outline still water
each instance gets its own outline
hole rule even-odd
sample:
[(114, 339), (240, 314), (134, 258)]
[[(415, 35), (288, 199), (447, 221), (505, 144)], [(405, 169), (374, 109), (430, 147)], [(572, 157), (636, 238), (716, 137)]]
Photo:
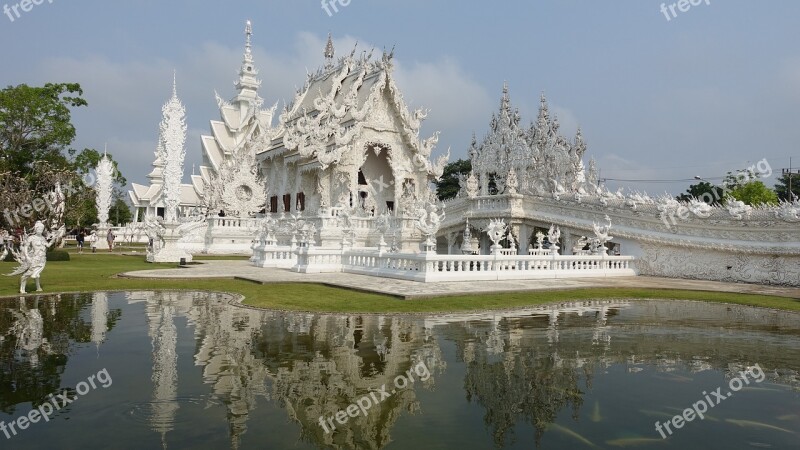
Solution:
[(800, 448), (800, 315), (721, 305), (676, 301), (604, 301), (554, 305), (513, 312), (428, 316), (328, 315), (258, 311), (234, 306), (223, 293), (133, 292), (54, 296), (0, 301), (0, 449), (227, 449), (305, 449), (328, 448), (387, 449), (493, 449), (670, 448), (679, 449)]

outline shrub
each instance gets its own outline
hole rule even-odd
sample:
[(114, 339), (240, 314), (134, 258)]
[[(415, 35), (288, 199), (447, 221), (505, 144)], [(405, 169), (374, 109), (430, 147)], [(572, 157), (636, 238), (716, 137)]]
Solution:
[(61, 250), (54, 250), (47, 253), (46, 257), (47, 261), (70, 261), (70, 256), (68, 252)]

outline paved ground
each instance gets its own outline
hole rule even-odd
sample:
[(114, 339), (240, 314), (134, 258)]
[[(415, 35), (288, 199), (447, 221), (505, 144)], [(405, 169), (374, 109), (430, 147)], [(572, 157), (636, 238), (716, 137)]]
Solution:
[(120, 276), (139, 278), (236, 278), (263, 284), (293, 282), (312, 282), (358, 290), (391, 295), (408, 299), (439, 296), (482, 293), (604, 287), (649, 288), (698, 290), (773, 295), (800, 299), (800, 288), (788, 288), (772, 286), (692, 280), (685, 280), (650, 277), (590, 278), (573, 279), (461, 282), (424, 283), (343, 273), (315, 274), (300, 274), (284, 269), (255, 268), (247, 261), (202, 261), (202, 263), (185, 268), (150, 270), (124, 273)]

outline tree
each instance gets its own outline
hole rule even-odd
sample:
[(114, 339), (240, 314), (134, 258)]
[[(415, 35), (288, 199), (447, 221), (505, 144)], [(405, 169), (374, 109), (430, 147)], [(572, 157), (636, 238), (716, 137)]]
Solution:
[(724, 191), (722, 187), (704, 181), (697, 184), (690, 185), (686, 192), (676, 197), (677, 201), (688, 201), (695, 197), (709, 204), (717, 204), (724, 205)]
[(760, 174), (751, 169), (745, 169), (733, 173), (729, 172), (724, 181), (724, 185), (728, 195), (733, 198), (751, 206), (755, 206), (763, 204), (778, 204), (778, 197), (776, 192), (766, 186), (762, 181), (758, 180)]
[[(778, 180), (778, 182), (775, 186), (775, 191), (780, 201), (790, 201), (793, 199), (800, 199), (800, 175), (796, 174), (791, 175), (789, 174), (783, 174)], [(789, 193), (790, 175), (791, 177), (791, 191), (794, 196), (790, 199)]]
[(437, 195), (440, 200), (450, 199), (456, 197), (460, 189), (460, 179), (469, 175), (472, 169), (470, 160), (459, 159), (446, 165), (443, 172), (441, 179), (435, 182), (437, 189)]
[[(70, 164), (71, 168), (82, 182), (85, 191), (68, 203), (70, 207), (67, 213), (67, 225), (72, 227), (79, 226), (86, 226), (96, 223), (98, 220), (95, 202), (95, 192), (93, 188), (96, 181), (94, 171), (103, 156), (100, 152), (94, 149), (87, 148), (79, 152), (73, 149), (68, 152), (72, 159)], [(115, 202), (112, 206), (109, 217), (115, 222), (118, 211), (121, 223), (125, 223), (130, 220), (131, 214), (123, 199), (125, 194), (121, 189), (127, 184), (127, 180), (118, 169), (118, 163), (114, 160), (112, 154), (107, 154), (114, 167), (114, 194)], [(118, 207), (116, 203), (121, 201), (122, 205)]]
[(741, 201), (748, 205), (755, 206), (763, 204), (778, 204), (778, 196), (775, 191), (769, 188), (761, 181), (757, 181), (748, 182), (729, 191), (729, 195), (737, 200)]
[(32, 87), (22, 84), (15, 87), (10, 86), (0, 92), (0, 172), (11, 172), (23, 177), (29, 176), (38, 162), (44, 161), (60, 165), (66, 164), (66, 158), (62, 151), (73, 142), (76, 133), (71, 121), (70, 107), (86, 106), (87, 102), (80, 96), (84, 93), (78, 83), (48, 84), (43, 87)]
[(133, 217), (130, 208), (123, 198), (116, 197), (114, 202), (109, 212), (109, 221), (114, 223), (117, 225), (121, 225), (126, 224), (131, 222)]
[(70, 210), (69, 203), (77, 201), (74, 189), (83, 186), (63, 150), (72, 143), (75, 136), (75, 129), (71, 122), (71, 107), (86, 106), (87, 102), (81, 97), (83, 93), (78, 83), (61, 84), (47, 84), (43, 87), (32, 87), (22, 84), (15, 87), (10, 86), (0, 91), (0, 187), (3, 193), (0, 197), (0, 228), (28, 228), (37, 220), (47, 221), (50, 226), (57, 226), (64, 218), (59, 214), (65, 206), (54, 193), (58, 185), (66, 198), (66, 211)]

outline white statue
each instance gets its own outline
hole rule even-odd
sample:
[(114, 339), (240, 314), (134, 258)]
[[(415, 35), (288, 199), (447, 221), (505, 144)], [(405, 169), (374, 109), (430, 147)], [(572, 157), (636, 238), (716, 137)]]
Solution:
[(164, 237), (166, 233), (166, 230), (163, 224), (163, 219), (159, 216), (153, 216), (151, 215), (146, 217), (143, 230), (148, 238), (147, 257), (147, 261), (153, 262), (156, 254), (164, 247), (165, 242)]
[(559, 248), (558, 242), (561, 235), (560, 228), (552, 224), (548, 232), (547, 238), (550, 243), (551, 255), (558, 255)]
[(745, 218), (749, 218), (753, 208), (741, 201), (735, 199), (731, 197), (729, 197), (726, 202), (726, 208), (730, 215), (736, 220), (741, 220)]
[(274, 231), (278, 225), (277, 220), (271, 217), (266, 217), (261, 220), (260, 226), (259, 237), (261, 241), (268, 245), (276, 245), (276, 239), (274, 233)]
[(779, 208), (774, 212), (776, 217), (783, 220), (787, 222), (796, 222), (800, 221), (800, 202), (796, 201), (792, 202), (783, 201), (779, 206)]
[(438, 207), (434, 202), (429, 201), (425, 209), (421, 210), (420, 216), (415, 224), (416, 226), (426, 237), (425, 245), (428, 251), (432, 251), (436, 244), (435, 241), (435, 237), (441, 226), (441, 222), (446, 218), (444, 213), (438, 214)]
[(498, 251), (501, 247), (499, 243), (503, 238), (506, 234), (507, 226), (505, 223), (504, 219), (492, 219), (486, 229), (484, 230), (489, 238), (492, 242), (491, 251)]
[(553, 184), (552, 195), (555, 200), (559, 200), (561, 196), (563, 196), (566, 192), (565, 188), (556, 180), (554, 179), (552, 180)]
[(63, 226), (56, 232), (44, 237), (45, 226), (41, 221), (37, 221), (34, 226), (34, 234), (30, 235), (26, 234), (23, 238), (22, 242), (18, 251), (11, 249), (12, 254), (19, 265), (19, 267), (7, 276), (14, 276), (21, 275), (20, 288), (20, 294), (26, 294), (26, 283), (29, 278), (35, 279), (37, 292), (41, 292), (40, 276), (46, 265), (46, 257), (47, 249), (55, 243), (65, 235), (66, 231)]
[(380, 234), (380, 240), (379, 245), (382, 246), (388, 245), (385, 240), (385, 236), (389, 230), (392, 226), (392, 214), (386, 211), (375, 219), (375, 225)]
[(584, 236), (580, 236), (580, 237), (575, 243), (572, 248), (572, 251), (574, 255), (578, 255), (582, 254), (585, 250), (584, 249), (589, 243), (589, 242), (588, 238)]
[(543, 250), (543, 245), (545, 237), (544, 233), (540, 232), (542, 231), (537, 231), (535, 235), (535, 239), (537, 244), (537, 249), (539, 250)]
[(692, 198), (689, 202), (687, 207), (694, 215), (700, 218), (708, 218), (712, 214), (713, 208), (706, 202), (696, 198)]
[(463, 233), (462, 244), (461, 249), (463, 254), (466, 255), (473, 254), (473, 249), (471, 243), (471, 232), (469, 224), (469, 219), (466, 219), (466, 224), (465, 229)]
[(507, 235), (507, 239), (509, 243), (509, 248), (512, 249), (516, 249), (516, 242), (515, 238), (513, 234), (512, 227), (509, 226), (508, 229)]
[(596, 236), (597, 244), (595, 248), (598, 253), (602, 255), (607, 255), (607, 250), (605, 244), (609, 241), (613, 239), (609, 234), (611, 227), (611, 221), (610, 217), (606, 214), (605, 219), (607, 221), (607, 225), (601, 226), (593, 222), (593, 228)]
[(510, 194), (517, 194), (517, 189), (519, 185), (517, 175), (515, 169), (512, 167), (509, 171), (505, 183), (505, 193)]
[(469, 198), (474, 198), (479, 194), (480, 186), (478, 180), (474, 173), (475, 172), (470, 172), (469, 177), (467, 178), (465, 187), (466, 193)]

